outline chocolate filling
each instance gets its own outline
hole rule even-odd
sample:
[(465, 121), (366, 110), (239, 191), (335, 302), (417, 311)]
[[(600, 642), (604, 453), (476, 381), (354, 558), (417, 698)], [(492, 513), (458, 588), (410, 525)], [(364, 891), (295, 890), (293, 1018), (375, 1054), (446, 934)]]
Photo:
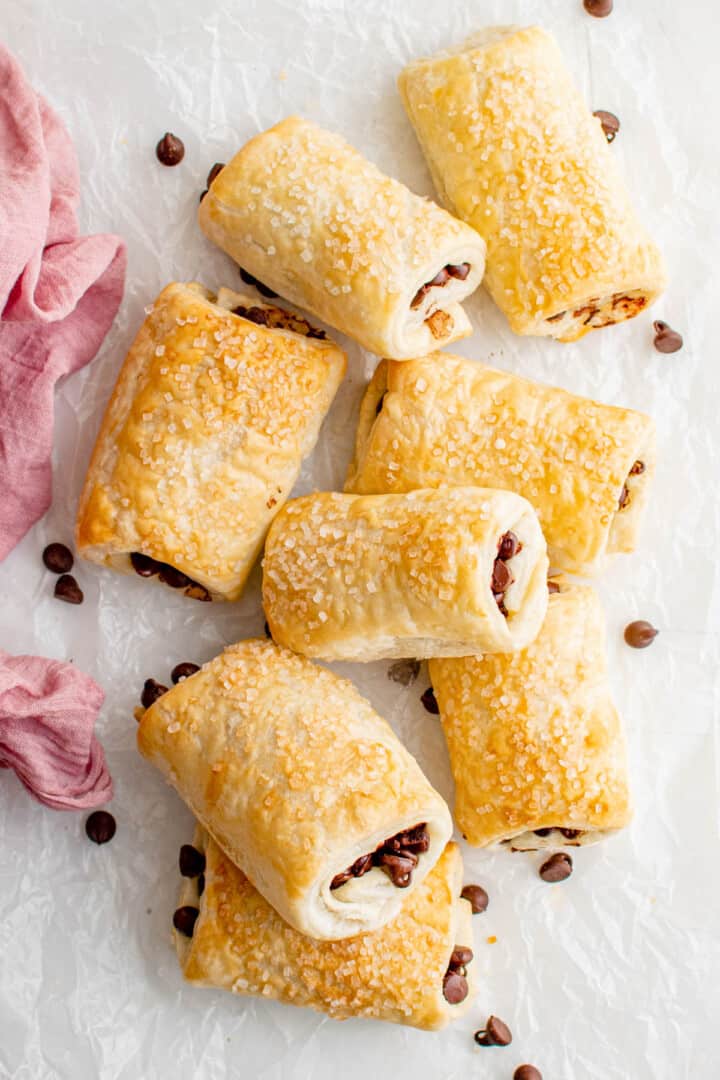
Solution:
[(307, 320), (293, 313), (277, 307), (246, 307), (241, 305), (233, 309), (233, 313), (258, 325), (262, 325), (272, 329), (277, 328), (289, 330), (311, 338), (324, 340), (327, 336), (324, 331), (313, 327)]
[(467, 967), (473, 959), (473, 953), (470, 948), (456, 945), (451, 956), (446, 972), (443, 978), (443, 995), (449, 1004), (458, 1004), (468, 996)]
[[(583, 325), (592, 325), (594, 329), (604, 327), (635, 316), (647, 306), (648, 300), (645, 296), (630, 297), (624, 293), (618, 293), (610, 297), (610, 303), (612, 315), (599, 322), (593, 322), (607, 304), (607, 300), (602, 301), (598, 298), (593, 298), (577, 309), (572, 312), (573, 318), (583, 320)], [(545, 319), (546, 323), (554, 323), (564, 318), (567, 314), (567, 309)]]
[(506, 563), (522, 550), (522, 545), (517, 537), (511, 530), (503, 535), (498, 543), (498, 554), (495, 559), (492, 574), (491, 585), (494, 597), (502, 614), (507, 617), (508, 613), (504, 603), (505, 590), (514, 582), (513, 574)]
[(461, 280), (465, 280), (470, 272), (471, 266), (469, 263), (465, 262), (461, 264), (446, 264), (432, 280), (426, 283), (419, 288), (410, 304), (411, 309), (415, 309), (420, 306), (425, 296), (432, 287), (444, 287), (451, 278)]
[(552, 827), (533, 830), (534, 834), (543, 838), (548, 836), (555, 831), (559, 831), (565, 839), (571, 841), (576, 839), (584, 834), (585, 830), (568, 828)]
[(395, 886), (399, 888), (407, 888), (411, 882), (412, 872), (418, 863), (419, 855), (429, 850), (430, 838), (426, 824), (423, 823), (395, 835), (384, 842), (373, 852), (361, 856), (350, 866), (332, 879), (330, 889), (335, 890), (352, 878), (361, 877), (374, 866), (379, 866), (386, 872)]
[(151, 577), (157, 575), (163, 583), (174, 589), (183, 589), (186, 596), (203, 601), (211, 601), (211, 596), (206, 588), (169, 564), (164, 563), (139, 552), (132, 552), (129, 557), (134, 571), (141, 577)]
[[(630, 502), (631, 496), (626, 481), (623, 485), (618, 502), (618, 506), (619, 510), (623, 510)], [(629, 476), (634, 476), (642, 474), (645, 470), (645, 465), (643, 461), (636, 460), (630, 470)]]

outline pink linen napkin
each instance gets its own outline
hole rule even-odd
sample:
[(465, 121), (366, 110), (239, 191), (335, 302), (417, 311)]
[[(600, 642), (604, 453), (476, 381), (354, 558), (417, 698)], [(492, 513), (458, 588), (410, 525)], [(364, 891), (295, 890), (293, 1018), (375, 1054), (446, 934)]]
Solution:
[(72, 141), (58, 117), (28, 83), (12, 54), (0, 43), (0, 475), (3, 493), (0, 502), (0, 561), (4, 558), (50, 505), (54, 386), (58, 379), (86, 365), (96, 354), (118, 309), (123, 291), (126, 258), (124, 242), (110, 234), (79, 238), (75, 212), (79, 199), (79, 173)]
[(103, 690), (89, 677), (68, 663), (30, 656), (12, 656), (0, 649), (0, 767), (12, 768), (26, 788), (41, 802), (54, 809), (77, 810), (93, 807), (111, 800), (113, 790), (102, 747), (93, 733), (95, 721), (104, 698)]

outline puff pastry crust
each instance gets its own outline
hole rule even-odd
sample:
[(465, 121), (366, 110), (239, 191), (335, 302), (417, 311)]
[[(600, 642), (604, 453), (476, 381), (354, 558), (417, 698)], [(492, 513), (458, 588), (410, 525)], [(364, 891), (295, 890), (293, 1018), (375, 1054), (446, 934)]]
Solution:
[(98, 436), (80, 502), (76, 528), (78, 552), (86, 559), (132, 573), (131, 554), (137, 553), (186, 576), (186, 592), (207, 598), (234, 600), (239, 596), (264, 540), (268, 526), (291, 491), (304, 457), (310, 453), (347, 366), (344, 352), (333, 343), (290, 329), (260, 325), (232, 312), (238, 306), (258, 317), (303, 328), (303, 319), (225, 289), (216, 296), (198, 284), (173, 283), (164, 289), (148, 314), (124, 362)]
[(642, 413), (597, 402), (450, 354), (439, 354), (400, 364), (380, 362), (361, 405), (355, 455), (345, 489), (356, 493), (391, 492), (469, 484), (509, 489), (523, 495), (537, 511), (547, 542), (551, 566), (563, 570), (588, 572), (596, 569), (606, 553), (634, 551), (655, 465), (655, 431), (653, 421)]
[[(159, 768), (219, 844), (286, 921), (302, 933), (320, 939), (338, 939), (379, 928), (395, 916), (403, 903), (435, 864), (453, 831), (449, 810), (387, 724), (349, 682), (266, 640), (249, 640), (228, 648), (198, 672), (163, 695), (142, 716), (138, 732), (139, 751)], [(362, 856), (375, 851), (385, 840), (420, 824), (426, 825), (430, 846), (419, 855), (409, 886), (398, 888), (379, 865), (333, 889), (333, 880)]]
[(484, 271), (485, 243), (474, 229), (382, 173), (339, 136), (299, 117), (290, 117), (249, 141), (217, 175), (199, 206), (199, 223), (205, 234), (255, 276), (282, 295), (352, 337), (372, 352), (403, 359), (470, 335), (472, 328), (459, 303), (479, 285)]
[(519, 849), (592, 842), (626, 825), (631, 817), (625, 745), (620, 719), (610, 696), (606, 670), (604, 613), (597, 594), (588, 586), (578, 586), (556, 578), (544, 625), (538, 637), (525, 651), (514, 654), (430, 661), (430, 676), (440, 710), (456, 787), (455, 819), (469, 843), (483, 846), (503, 841)]
[(286, 924), (249, 881), (201, 828), (197, 830), (192, 844), (206, 855), (205, 888), (199, 897), (197, 879), (183, 881), (179, 903), (200, 908), (192, 938), (174, 931), (178, 959), (185, 978), (195, 985), (268, 998), (321, 1011), (337, 1021), (359, 1016), (438, 1031), (471, 1007), (475, 986), (475, 962), (467, 965), (468, 996), (458, 1004), (450, 1004), (442, 994), (443, 977), (453, 950), (458, 945), (472, 948), (471, 905), (459, 897), (462, 884), (462, 860), (456, 844), (448, 844), (436, 864), (393, 921), (377, 931), (334, 943), (312, 940)]
[[(278, 643), (311, 657), (366, 661), (396, 657), (458, 656), (524, 648), (538, 634), (547, 607), (547, 562), (546, 545), (536, 515), (527, 501), (511, 492), (469, 487), (427, 490), (398, 495), (314, 494), (289, 502), (275, 521), (268, 536), (263, 563), (263, 604), (272, 636)], [(503, 536), (510, 534), (517, 542), (517, 551), (504, 562), (510, 580), (499, 601), (492, 585)]]
[(471, 37), (459, 47), (410, 64), (399, 77), (399, 89), (443, 204), (478, 230), (488, 243), (486, 286), (517, 334), (550, 335), (562, 341), (574, 341), (592, 330), (631, 318), (650, 305), (665, 287), (665, 270), (660, 252), (639, 223), (599, 119), (593, 116), (573, 83), (554, 38), (539, 27), (510, 27), (489, 28)]

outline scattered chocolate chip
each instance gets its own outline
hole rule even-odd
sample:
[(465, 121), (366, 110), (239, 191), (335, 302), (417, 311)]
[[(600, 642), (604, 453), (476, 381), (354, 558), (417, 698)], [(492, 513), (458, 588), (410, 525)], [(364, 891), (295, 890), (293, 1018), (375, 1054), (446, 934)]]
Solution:
[(613, 142), (620, 129), (620, 122), (618, 117), (614, 114), (605, 110), (597, 110), (592, 114), (599, 119), (608, 143)]
[(85, 825), (85, 830), (87, 835), (90, 840), (99, 845), (109, 842), (114, 836), (116, 832), (116, 822), (112, 814), (103, 810), (98, 810), (90, 814), (86, 820)]
[(639, 460), (636, 460), (630, 470), (630, 475), (639, 475), (645, 472), (645, 463)]
[(63, 543), (55, 542), (46, 546), (42, 554), (43, 562), (47, 569), (56, 574), (66, 574), (72, 569), (74, 561), (72, 553)]
[(84, 595), (75, 578), (69, 574), (63, 574), (57, 579), (54, 590), (54, 596), (59, 599), (71, 604), (78, 605), (83, 602)]
[(529, 1064), (523, 1064), (516, 1069), (513, 1075), (513, 1080), (543, 1080), (542, 1075), (538, 1069), (534, 1066)]
[(155, 679), (150, 678), (145, 681), (141, 695), (141, 704), (147, 709), (164, 694), (168, 691), (168, 687), (158, 683)]
[(420, 661), (413, 659), (401, 659), (390, 665), (387, 674), (388, 678), (401, 685), (407, 687), (417, 678), (420, 670)]
[(191, 584), (191, 580), (182, 572), (168, 564), (161, 564), (158, 574), (159, 580), (166, 584), (173, 589), (183, 588)]
[(179, 869), (182, 876), (190, 878), (195, 878), (204, 872), (206, 864), (206, 859), (204, 854), (192, 845), (188, 844), (183, 844), (180, 849), (179, 858)]
[(162, 139), (157, 143), (156, 150), (156, 155), (158, 159), (163, 165), (171, 167), (175, 166), (181, 162), (185, 153), (185, 149), (182, 140), (170, 132), (166, 132)]
[(261, 295), (269, 299), (278, 297), (278, 293), (273, 290), (269, 287), (265, 285), (241, 267), (239, 269), (240, 276), (245, 284), (255, 287)]
[(186, 679), (200, 670), (200, 666), (191, 662), (182, 662), (175, 666), (171, 673), (171, 678), (173, 683), (176, 684), (180, 681)]
[(489, 903), (489, 898), (485, 889), (478, 885), (471, 884), (463, 887), (461, 893), (461, 897), (470, 902), (473, 914), (485, 913)]
[(504, 534), (499, 543), (498, 552), (498, 557), (504, 561), (509, 559), (515, 556), (521, 548), (518, 538), (511, 530)]
[(448, 971), (443, 978), (443, 994), (446, 1000), (450, 1004), (459, 1004), (467, 997), (469, 990), (467, 981), (465, 976), (453, 971)]
[(559, 852), (554, 854), (542, 864), (539, 870), (539, 875), (545, 882), (552, 883), (556, 883), (565, 880), (571, 876), (573, 869), (573, 864), (572, 859), (567, 853)]
[(609, 16), (613, 10), (613, 0), (583, 0), (583, 5), (587, 13), (595, 17), (600, 18)]
[(225, 163), (215, 162), (209, 172), (206, 181), (207, 188), (209, 188), (213, 182), (225, 166)]
[(454, 949), (449, 962), (449, 967), (455, 970), (466, 967), (473, 959), (473, 951), (469, 947), (457, 946)]
[(676, 352), (683, 347), (683, 338), (678, 332), (674, 330), (666, 323), (657, 319), (653, 324), (655, 335), (653, 343), (657, 351), (667, 354)]
[(139, 575), (143, 577), (149, 577), (158, 573), (161, 565), (155, 560), (150, 557), (139, 552), (133, 552), (130, 556), (130, 560), (134, 571)]
[(188, 937), (192, 937), (196, 921), (199, 915), (199, 908), (187, 905), (176, 909), (173, 916), (173, 925), (178, 931)]
[(439, 715), (440, 710), (432, 687), (428, 687), (421, 696), (420, 699), (425, 709), (430, 713), (434, 715)]
[(548, 580), (548, 590), (549, 594), (555, 594), (560, 592), (560, 586), (555, 582), (551, 580)]
[(198, 897), (202, 897), (205, 887), (205, 877), (204, 873), (201, 873), (198, 878), (197, 885)]
[(506, 1024), (500, 1019), (494, 1016), (490, 1016), (486, 1024), (484, 1029), (475, 1032), (474, 1037), (476, 1044), (483, 1046), (508, 1046), (512, 1041), (512, 1035), (510, 1030)]
[(639, 649), (648, 647), (654, 640), (658, 634), (658, 630), (653, 627), (650, 623), (644, 620), (636, 620), (627, 625), (624, 632), (624, 638), (626, 643), (633, 648)]

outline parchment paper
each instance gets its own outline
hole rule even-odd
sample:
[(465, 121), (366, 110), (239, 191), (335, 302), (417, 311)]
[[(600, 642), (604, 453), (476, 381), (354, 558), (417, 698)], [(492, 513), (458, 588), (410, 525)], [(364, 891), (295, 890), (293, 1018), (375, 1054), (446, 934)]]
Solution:
[[(0, 646), (73, 660), (102, 683), (108, 695), (99, 727), (116, 785), (117, 836), (104, 848), (88, 843), (81, 815), (56, 813), (34, 804), (10, 772), (0, 776), (0, 1076), (20, 1080), (139, 1080), (201, 1078), (509, 1078), (520, 1062), (534, 1062), (547, 1080), (712, 1080), (720, 1075), (720, 977), (717, 707), (718, 631), (718, 377), (715, 315), (718, 287), (717, 10), (709, 1), (619, 0), (610, 19), (590, 19), (578, 0), (460, 0), (432, 5), (423, 0), (273, 0), (102, 0), (2, 0), (0, 32), (72, 130), (83, 174), (82, 228), (119, 231), (130, 246), (127, 293), (115, 326), (94, 364), (58, 390), (53, 508), (0, 569)], [(147, 304), (170, 279), (237, 286), (237, 270), (199, 231), (194, 216), (207, 171), (253, 134), (295, 110), (342, 132), (377, 164), (422, 193), (432, 194), (430, 181), (394, 85), (404, 62), (450, 44), (485, 24), (539, 22), (554, 32), (591, 105), (618, 113), (623, 127), (614, 144), (641, 212), (667, 255), (672, 283), (652, 314), (570, 345), (514, 337), (482, 290), (466, 306), (477, 332), (457, 351), (603, 400), (650, 411), (658, 423), (660, 464), (641, 549), (612, 563), (598, 582), (607, 608), (612, 685), (628, 729), (636, 811), (633, 828), (605, 845), (575, 852), (575, 874), (563, 885), (547, 886), (536, 875), (541, 856), (464, 850), (467, 880), (483, 883), (490, 895), (489, 911), (474, 920), (481, 992), (469, 1017), (444, 1033), (428, 1034), (360, 1020), (339, 1024), (305, 1011), (184, 986), (170, 942), (178, 847), (191, 836), (191, 814), (135, 749), (134, 705), (145, 677), (166, 681), (178, 660), (206, 661), (228, 642), (262, 631), (257, 572), (240, 604), (210, 607), (79, 562), (76, 569), (86, 600), (78, 609), (56, 601), (39, 555), (49, 540), (70, 541), (76, 502), (104, 403)], [(387, 679), (387, 664), (339, 666), (390, 720), (448, 800), (453, 790), (440, 725), (418, 702), (428, 683), (425, 667), (409, 689)], [(348, 463), (358, 401), (376, 360), (348, 341), (350, 371), (296, 491), (339, 487)], [(491, 1012), (503, 1017), (515, 1035), (509, 1048), (478, 1049), (471, 1036)], [(622, 642), (622, 627), (637, 616), (653, 621), (662, 633), (647, 652), (632, 651)], [(183, 137), (188, 153), (179, 168), (165, 169), (154, 160), (154, 143), (168, 129)], [(667, 320), (685, 335), (684, 351), (665, 357), (652, 349), (652, 317)]]

